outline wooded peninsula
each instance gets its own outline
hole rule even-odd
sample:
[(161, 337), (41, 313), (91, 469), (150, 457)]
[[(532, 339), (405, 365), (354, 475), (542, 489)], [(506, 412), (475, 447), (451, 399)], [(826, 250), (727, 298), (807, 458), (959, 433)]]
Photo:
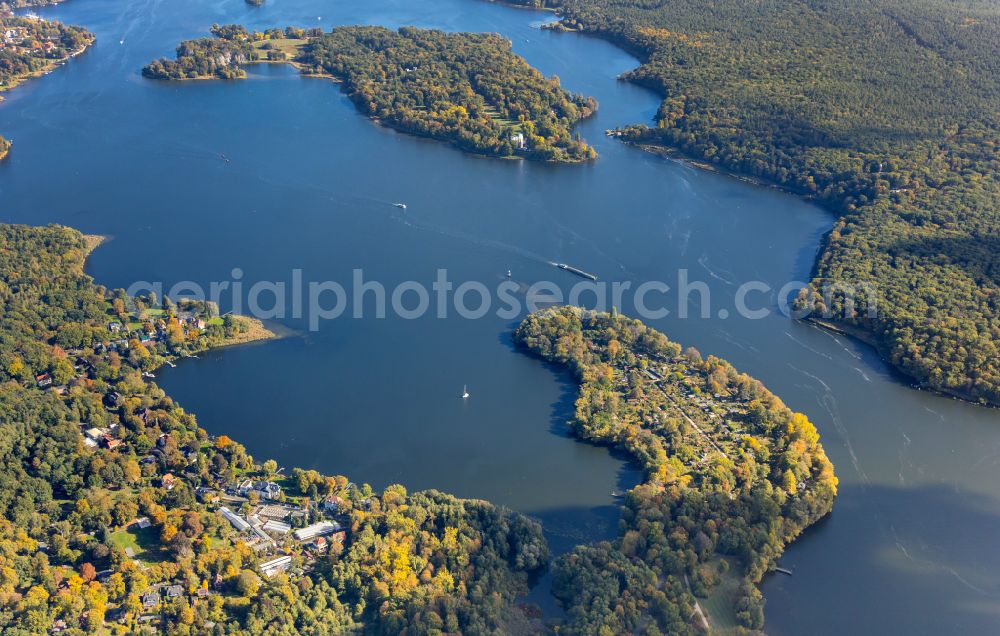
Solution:
[[(624, 76), (664, 95), (655, 127), (632, 125), (617, 132), (625, 139), (648, 147), (673, 149), (690, 159), (779, 185), (818, 201), (839, 216), (816, 261), (813, 282), (798, 304), (831, 314), (825, 320), (873, 343), (888, 361), (929, 388), (975, 401), (1000, 405), (1000, 278), (997, 274), (1000, 225), (1000, 8), (982, 0), (958, 4), (937, 0), (823, 2), (819, 0), (753, 3), (725, 0), (708, 4), (691, 0), (651, 3), (634, 0), (510, 0), (516, 4), (557, 9), (562, 19), (554, 28), (606, 37), (639, 56), (643, 65)], [(853, 307), (843, 290), (856, 290)]]
[(571, 131), (572, 126), (589, 115), (598, 107), (594, 99), (572, 94), (561, 88), (557, 78), (546, 78), (511, 50), (511, 42), (495, 34), (450, 33), (406, 27), (396, 31), (374, 26), (337, 27), (325, 33), (317, 29), (302, 30), (291, 27), (251, 33), (239, 25), (213, 26), (213, 37), (187, 41), (178, 46), (175, 60), (159, 59), (143, 68), (144, 77), (167, 80), (217, 78), (238, 79), (246, 77), (244, 65), (263, 62), (289, 62), (306, 74), (327, 76), (338, 80), (361, 113), (398, 130), (446, 141), (465, 151), (490, 156), (560, 162), (577, 162), (595, 159), (596, 151)]
[[(553, 591), (566, 607), (567, 619), (562, 628), (569, 633), (608, 634), (692, 634), (735, 629), (760, 630), (764, 625), (763, 599), (756, 585), (766, 571), (773, 570), (786, 545), (832, 509), (838, 483), (814, 426), (802, 413), (794, 413), (758, 381), (735, 370), (729, 363), (689, 348), (685, 351), (658, 332), (617, 313), (597, 313), (573, 307), (559, 307), (528, 316), (516, 331), (515, 341), (528, 352), (567, 368), (581, 385), (572, 429), (579, 438), (625, 451), (644, 471), (646, 480), (625, 495), (619, 538), (613, 541), (580, 546), (555, 561)], [(712, 600), (704, 611), (697, 599)]]

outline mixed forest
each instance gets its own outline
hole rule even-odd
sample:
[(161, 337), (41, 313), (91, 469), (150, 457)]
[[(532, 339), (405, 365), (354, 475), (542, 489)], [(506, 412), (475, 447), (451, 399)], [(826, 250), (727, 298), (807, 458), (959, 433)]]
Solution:
[(143, 74), (152, 79), (244, 78), (244, 65), (259, 62), (291, 62), (304, 73), (335, 78), (360, 111), (378, 121), (402, 131), (446, 141), (468, 152), (497, 156), (563, 162), (577, 162), (596, 158), (596, 151), (571, 131), (573, 125), (596, 110), (595, 100), (566, 92), (555, 78), (546, 78), (511, 51), (511, 42), (494, 34), (449, 33), (405, 27), (396, 31), (374, 26), (338, 27), (329, 32), (288, 28), (252, 33), (239, 26), (213, 26), (214, 37), (183, 42), (176, 51), (176, 60), (160, 59), (144, 67)]
[[(84, 257), (96, 242), (66, 227), (0, 226), (0, 633), (13, 636), (47, 633), (312, 634), (340, 632), (399, 633), (501, 633), (516, 594), (525, 592), (528, 575), (546, 564), (549, 555), (537, 523), (484, 502), (462, 500), (437, 492), (409, 493), (399, 485), (377, 492), (342, 477), (296, 469), (284, 472), (273, 460), (257, 461), (234, 439), (210, 436), (195, 419), (154, 384), (158, 364), (211, 347), (269, 335), (250, 319), (229, 315), (221, 319), (210, 303), (151, 297), (134, 298), (96, 285), (82, 272)], [(256, 515), (287, 520), (262, 525)]]
[[(757, 381), (720, 359), (681, 347), (642, 323), (613, 313), (598, 313), (562, 306), (531, 315), (516, 329), (515, 342), (532, 354), (567, 368), (581, 384), (572, 429), (579, 438), (625, 451), (644, 469), (645, 481), (625, 495), (619, 537), (613, 541), (580, 546), (555, 561), (553, 591), (568, 613), (563, 629), (569, 633), (612, 634), (692, 634), (715, 630), (762, 630), (764, 600), (756, 585), (767, 571), (772, 570), (787, 544), (832, 509), (838, 483), (814, 425), (803, 414), (793, 412)], [(699, 599), (714, 598), (714, 611), (703, 611)]]
[(839, 216), (816, 262), (812, 284), (799, 300), (799, 309), (872, 342), (891, 363), (929, 388), (977, 401), (1000, 404), (1000, 242), (1000, 6), (983, 0), (955, 3), (938, 0), (843, 1), (803, 0), (753, 2), (673, 0), (656, 4), (637, 0), (513, 0), (519, 4), (557, 8), (562, 18), (555, 28), (589, 33), (610, 39), (638, 55), (644, 63), (624, 78), (653, 88), (665, 96), (653, 127), (635, 124), (617, 132), (625, 139), (648, 146), (674, 150), (693, 160), (775, 184), (816, 199)]

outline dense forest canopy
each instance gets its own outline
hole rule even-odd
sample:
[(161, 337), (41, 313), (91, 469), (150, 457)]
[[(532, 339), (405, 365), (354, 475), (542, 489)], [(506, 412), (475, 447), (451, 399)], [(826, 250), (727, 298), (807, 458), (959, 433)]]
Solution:
[[(1000, 278), (998, 261), (1000, 210), (1000, 5), (980, 0), (958, 3), (941, 0), (766, 0), (761, 2), (676, 0), (652, 3), (639, 0), (514, 0), (524, 5), (557, 7), (564, 18), (558, 28), (582, 31), (612, 39), (638, 54), (644, 63), (625, 77), (657, 89), (664, 96), (655, 127), (631, 126), (621, 132), (626, 140), (678, 149), (688, 157), (776, 183), (817, 199), (841, 216), (829, 236), (816, 265), (812, 289), (800, 299), (801, 306), (830, 312), (831, 321), (866, 335), (894, 365), (932, 388), (974, 399), (1000, 404)], [(850, 308), (836, 287), (872, 289)], [(877, 303), (877, 315), (869, 316), (868, 299)]]
[(554, 591), (566, 608), (568, 633), (613, 634), (698, 634), (707, 627), (694, 598), (720, 596), (727, 615), (708, 617), (709, 626), (733, 621), (754, 631), (763, 627), (763, 599), (755, 585), (793, 539), (832, 508), (838, 483), (814, 427), (803, 414), (793, 412), (759, 382), (735, 370), (728, 362), (681, 347), (634, 319), (562, 306), (526, 317), (515, 333), (517, 343), (535, 355), (568, 368), (581, 384), (572, 429), (583, 439), (624, 450), (645, 470), (646, 480), (627, 494), (619, 537), (613, 541), (578, 547), (555, 562)]
[(255, 62), (292, 62), (306, 73), (332, 76), (341, 81), (345, 91), (361, 112), (398, 130), (445, 140), (466, 151), (495, 156), (573, 162), (596, 158), (596, 152), (571, 131), (571, 127), (596, 109), (594, 99), (570, 94), (559, 86), (558, 80), (546, 78), (511, 51), (511, 42), (494, 34), (449, 33), (405, 27), (396, 31), (374, 26), (337, 27), (328, 33), (290, 28), (251, 33), (239, 26), (213, 27), (214, 37), (183, 42), (177, 49), (177, 60), (157, 59), (142, 70), (145, 76), (156, 79), (185, 79), (215, 76), (228, 79), (245, 77), (244, 65)]
[[(548, 563), (548, 553), (538, 523), (485, 502), (462, 500), (434, 491), (411, 493), (396, 485), (377, 493), (342, 476), (326, 476), (310, 470), (278, 471), (275, 461), (256, 462), (240, 444), (224, 436), (213, 437), (150, 380), (150, 371), (164, 360), (245, 339), (250, 322), (231, 315), (220, 319), (207, 304), (153, 297), (133, 298), (97, 286), (81, 271), (86, 253), (96, 243), (67, 228), (0, 225), (0, 498), (0, 633), (15, 636), (49, 633), (296, 634), (359, 632), (378, 634), (502, 633), (516, 595), (525, 592), (528, 575)], [(316, 522), (340, 531), (306, 543), (287, 533)], [(236, 528), (222, 513), (221, 503), (232, 508), (253, 530)], [(285, 572), (266, 572), (263, 564), (289, 554)], [(286, 524), (262, 526), (255, 515), (279, 517), (288, 513)], [(261, 528), (279, 529), (269, 537)]]

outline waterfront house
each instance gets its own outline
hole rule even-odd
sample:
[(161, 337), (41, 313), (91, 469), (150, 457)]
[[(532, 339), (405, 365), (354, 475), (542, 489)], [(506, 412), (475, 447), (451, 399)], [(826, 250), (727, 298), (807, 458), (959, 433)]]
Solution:
[(344, 509), (346, 503), (344, 499), (336, 495), (328, 495), (323, 502), (323, 510), (329, 514), (335, 514)]
[(272, 481), (259, 481), (254, 484), (253, 488), (258, 492), (261, 497), (266, 499), (275, 500), (279, 498), (281, 493), (281, 489), (279, 485)]

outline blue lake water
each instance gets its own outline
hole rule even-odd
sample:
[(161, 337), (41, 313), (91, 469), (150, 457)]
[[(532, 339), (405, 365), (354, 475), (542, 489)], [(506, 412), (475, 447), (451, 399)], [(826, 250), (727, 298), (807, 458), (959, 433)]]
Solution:
[[(757, 320), (735, 317), (733, 294), (740, 284), (756, 279), (776, 290), (789, 281), (806, 280), (831, 216), (804, 201), (632, 149), (604, 136), (605, 128), (652, 120), (659, 102), (655, 94), (615, 79), (638, 62), (600, 39), (538, 30), (548, 15), (471, 0), (324, 2), (319, 0), (271, 1), (257, 10), (241, 2), (73, 0), (40, 13), (92, 29), (99, 42), (56, 72), (11, 91), (0, 108), (0, 132), (15, 141), (14, 153), (0, 165), (0, 220), (36, 224), (61, 223), (112, 237), (88, 262), (91, 275), (108, 287), (127, 287), (136, 281), (232, 281), (235, 267), (246, 281), (289, 281), (297, 268), (306, 281), (336, 280), (349, 287), (354, 269), (390, 288), (410, 279), (429, 285), (442, 268), (452, 281), (499, 285), (508, 270), (522, 286), (548, 279), (567, 289), (580, 280), (550, 266), (552, 261), (572, 263), (608, 281), (664, 281), (675, 287), (681, 269), (711, 289), (711, 318), (679, 318), (676, 302), (669, 317), (648, 321), (679, 342), (728, 359), (815, 421), (842, 483), (835, 512), (789, 549), (782, 563), (796, 574), (765, 581), (769, 634), (911, 633), (993, 633), (1000, 611), (1000, 418), (998, 412), (908, 389), (869, 348), (776, 314)], [(611, 492), (635, 484), (638, 473), (606, 450), (576, 442), (565, 431), (575, 394), (569, 377), (515, 351), (509, 338), (517, 318), (375, 318), (370, 297), (364, 321), (344, 316), (310, 332), (306, 318), (278, 319), (298, 336), (209, 354), (160, 373), (158, 381), (211, 431), (241, 440), (255, 457), (339, 474), (380, 487), (398, 482), (412, 489), (433, 488), (506, 505), (542, 519), (554, 550), (615, 535), (618, 513)], [(533, 66), (601, 102), (598, 114), (577, 128), (602, 154), (593, 165), (563, 166), (484, 159), (374, 125), (359, 114), (332, 81), (300, 78), (290, 67), (259, 66), (242, 82), (153, 83), (139, 77), (142, 64), (172, 52), (179, 40), (206, 35), (211, 24), (231, 21), (255, 28), (367, 23), (500, 32)], [(775, 293), (751, 296), (753, 306), (774, 308)], [(543, 581), (532, 597), (548, 606)]]

